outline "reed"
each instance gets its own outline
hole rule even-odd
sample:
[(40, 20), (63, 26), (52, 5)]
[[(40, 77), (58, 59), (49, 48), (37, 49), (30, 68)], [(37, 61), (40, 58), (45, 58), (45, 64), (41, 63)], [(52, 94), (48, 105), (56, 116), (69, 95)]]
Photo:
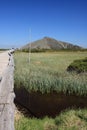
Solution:
[(63, 93), (87, 96), (87, 73), (75, 74), (77, 73), (68, 73), (66, 70), (69, 65), (70, 64), (75, 60), (85, 58), (87, 54), (87, 52), (62, 52), (44, 53), (31, 53), (31, 61), (29, 64), (28, 59), (28, 53), (24, 53), (20, 52), (22, 53), (15, 53), (14, 60), (15, 58), (15, 67), (16, 65), (15, 72), (15, 87), (19, 88), (22, 87), (26, 88), (28, 92), (33, 91), (39, 91), (42, 93), (49, 93), (53, 91), (59, 92), (63, 92)]

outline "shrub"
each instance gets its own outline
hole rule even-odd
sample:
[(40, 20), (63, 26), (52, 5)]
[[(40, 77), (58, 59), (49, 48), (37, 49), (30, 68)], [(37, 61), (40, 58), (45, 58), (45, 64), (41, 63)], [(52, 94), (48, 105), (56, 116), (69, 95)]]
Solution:
[(68, 66), (67, 71), (71, 71), (69, 72), (74, 71), (78, 72), (76, 73), (87, 72), (87, 58), (79, 60), (76, 60)]

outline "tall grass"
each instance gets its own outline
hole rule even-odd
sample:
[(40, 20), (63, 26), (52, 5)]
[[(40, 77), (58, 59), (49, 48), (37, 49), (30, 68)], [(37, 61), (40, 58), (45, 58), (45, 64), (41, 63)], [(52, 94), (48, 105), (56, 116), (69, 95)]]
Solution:
[(43, 93), (49, 93), (53, 91), (66, 93), (71, 94), (82, 95), (87, 96), (87, 73), (80, 74), (72, 73), (68, 73), (66, 70), (69, 65), (73, 60), (85, 58), (87, 54), (87, 52), (58, 52), (56, 53), (32, 53), (31, 56), (31, 60), (29, 64), (28, 59), (28, 53), (16, 53), (14, 57), (15, 57), (15, 63), (16, 67), (15, 72), (15, 85), (17, 88), (24, 87), (29, 91), (39, 91)]

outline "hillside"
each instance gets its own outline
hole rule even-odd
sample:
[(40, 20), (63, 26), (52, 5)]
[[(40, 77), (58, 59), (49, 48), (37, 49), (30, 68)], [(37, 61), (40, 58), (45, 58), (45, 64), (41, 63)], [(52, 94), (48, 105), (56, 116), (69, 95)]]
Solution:
[[(55, 50), (68, 49), (81, 49), (81, 47), (76, 45), (71, 44), (66, 42), (59, 41), (55, 39), (47, 37), (44, 37), (44, 38), (31, 43), (31, 48), (32, 50), (36, 49), (34, 50), (40, 50), (44, 49), (47, 50), (45, 49), (49, 50), (47, 49), (51, 50)], [(29, 44), (26, 45), (21, 48), (22, 49), (28, 49), (30, 46)]]

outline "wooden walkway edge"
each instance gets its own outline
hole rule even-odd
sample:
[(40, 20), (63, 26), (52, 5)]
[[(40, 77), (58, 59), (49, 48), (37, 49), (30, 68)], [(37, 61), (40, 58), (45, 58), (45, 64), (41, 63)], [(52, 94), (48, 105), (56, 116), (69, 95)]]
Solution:
[(0, 54), (0, 130), (12, 130), (16, 129), (14, 127), (14, 113), (15, 109), (14, 100), (15, 96), (14, 91), (14, 64), (13, 55), (9, 52), (7, 51), (2, 54)]

